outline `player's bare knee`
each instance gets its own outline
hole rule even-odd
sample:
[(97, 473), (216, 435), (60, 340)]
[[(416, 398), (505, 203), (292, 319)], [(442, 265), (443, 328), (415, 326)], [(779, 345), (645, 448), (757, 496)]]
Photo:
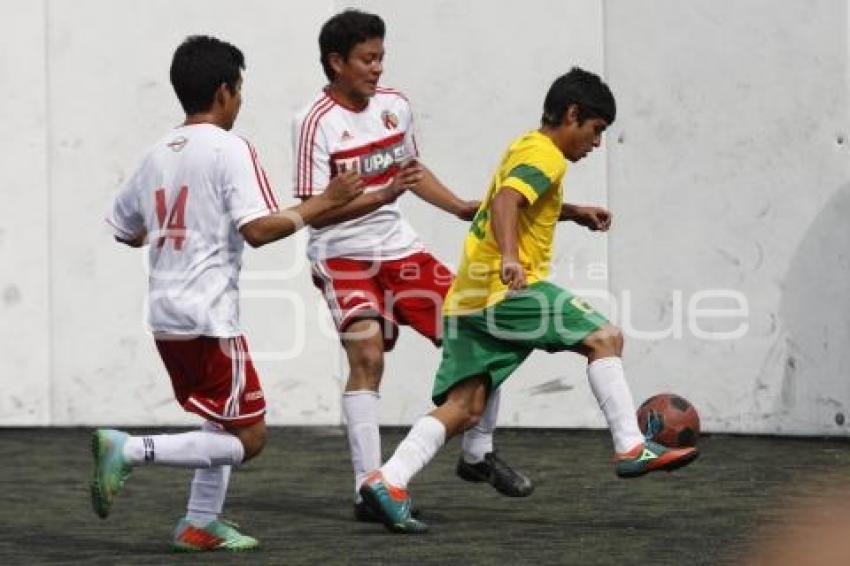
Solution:
[(464, 423), (464, 430), (467, 430), (473, 428), (479, 424), (482, 418), (482, 414), (468, 413), (466, 419)]
[(467, 430), (476, 426), (482, 419), (485, 407), (485, 404), (480, 402), (475, 396), (471, 396), (465, 399), (461, 409), (463, 412), (463, 422), (462, 426), (463, 430)]
[(349, 361), (351, 368), (351, 373), (350, 382), (355, 382), (361, 388), (377, 388), (380, 382), (383, 371), (384, 363), (384, 353), (382, 345), (378, 345), (369, 343), (371, 344), (364, 344), (357, 348), (356, 355), (349, 356)]
[(265, 445), (265, 437), (261, 438), (242, 439), (244, 453), (243, 463), (258, 456), (262, 451)]
[(259, 455), (262, 451), (266, 443), (267, 435), (267, 431), (264, 421), (238, 431), (237, 435), (243, 446), (244, 454), (243, 463)]
[(454, 404), (449, 407), (450, 411), (447, 428), (447, 438), (463, 432), (477, 425), (481, 419), (481, 415), (470, 411), (468, 406), (461, 404)]
[(361, 361), (360, 368), (363, 374), (367, 376), (370, 381), (374, 381), (377, 386), (379, 382), (383, 372), (384, 365), (383, 350), (379, 349), (370, 349)]
[(621, 329), (618, 327), (613, 325), (609, 325), (605, 328), (609, 328), (609, 337), (608, 341), (610, 346), (614, 349), (618, 356), (622, 354), (624, 343), (624, 336)]
[(445, 406), (449, 411), (449, 419), (453, 424), (452, 428), (457, 429), (453, 432), (462, 432), (477, 425), (481, 420), (483, 413), (483, 406), (479, 408), (471, 396), (463, 394), (465, 392), (455, 392), (455, 395), (450, 395), (446, 402)]
[(612, 356), (621, 356), (624, 343), (624, 339), (621, 329), (613, 325), (608, 324), (586, 337), (583, 344), (593, 358)]

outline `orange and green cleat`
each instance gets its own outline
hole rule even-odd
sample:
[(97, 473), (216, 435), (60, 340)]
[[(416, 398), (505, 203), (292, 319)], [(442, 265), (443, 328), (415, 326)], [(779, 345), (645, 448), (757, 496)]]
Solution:
[(406, 490), (388, 483), (378, 469), (366, 478), (359, 491), (364, 501), (390, 532), (406, 534), (420, 534), (427, 532), (427, 525), (411, 516), (412, 502)]
[(651, 440), (647, 440), (642, 444), (637, 446), (629, 452), (616, 455), (616, 474), (622, 478), (637, 477), (653, 471), (664, 470), (668, 472), (687, 465), (694, 461), (700, 454), (695, 447), (683, 448), (667, 448)]
[(246, 551), (253, 550), (259, 547), (259, 543), (257, 539), (240, 533), (235, 527), (239, 526), (226, 520), (215, 520), (202, 527), (196, 526), (184, 518), (179, 521), (176, 527), (172, 547), (176, 552), (231, 551)]
[(115, 430), (97, 429), (92, 436), (92, 451), (94, 459), (94, 468), (93, 477), (90, 483), (91, 497), (93, 509), (99, 517), (104, 518), (108, 516), (115, 497), (122, 487), (132, 470), (132, 466), (124, 460), (123, 448), (126, 441), (129, 436), (125, 433)]

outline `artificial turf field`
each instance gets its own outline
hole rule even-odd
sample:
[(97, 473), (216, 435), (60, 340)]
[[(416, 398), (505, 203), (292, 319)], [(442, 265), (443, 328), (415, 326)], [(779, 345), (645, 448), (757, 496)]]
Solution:
[[(265, 453), (233, 474), (224, 516), (241, 524), (243, 531), (260, 539), (262, 550), (245, 554), (179, 555), (169, 551), (171, 531), (184, 510), (192, 471), (151, 466), (136, 468), (106, 521), (96, 517), (90, 509), (88, 482), (91, 470), (90, 429), (0, 429), (0, 528), (0, 564), (441, 564), (711, 565), (748, 563), (754, 551), (791, 540), (785, 526), (801, 520), (813, 528), (803, 538), (820, 548), (850, 542), (850, 524), (843, 504), (832, 510), (841, 492), (850, 494), (850, 443), (845, 439), (808, 439), (714, 435), (701, 438), (701, 457), (687, 469), (621, 481), (613, 474), (608, 431), (498, 430), (497, 443), (504, 459), (532, 476), (537, 490), (527, 499), (507, 499), (486, 485), (465, 483), (453, 474), (460, 441), (452, 440), (409, 488), (431, 531), (423, 536), (391, 535), (379, 525), (358, 523), (352, 520), (351, 497), (352, 483), (346, 438), (339, 428), (271, 428)], [(404, 429), (383, 429), (384, 450), (387, 455), (403, 436)], [(814, 515), (789, 511), (813, 501), (823, 504)], [(826, 531), (813, 523), (812, 516), (842, 533), (817, 541)], [(781, 564), (814, 564), (814, 557), (798, 563), (783, 549)]]

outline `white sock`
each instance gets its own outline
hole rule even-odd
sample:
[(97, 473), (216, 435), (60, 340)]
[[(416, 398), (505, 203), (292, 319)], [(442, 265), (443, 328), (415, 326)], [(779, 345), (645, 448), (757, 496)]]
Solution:
[(620, 453), (627, 452), (645, 441), (637, 422), (636, 413), (632, 396), (625, 378), (621, 359), (617, 357), (609, 357), (595, 360), (587, 366), (587, 371), (590, 387), (603, 413), (613, 437), (615, 452)]
[(195, 470), (194, 477), (191, 485), (191, 489), (186, 518), (195, 526), (202, 527), (217, 519), (223, 508), (232, 468), (228, 465), (200, 468)]
[(379, 394), (375, 391), (369, 390), (345, 391), (342, 401), (342, 408), (345, 416), (352, 463), (355, 479), (355, 500), (360, 501), (358, 491), (367, 474), (380, 466), (381, 460), (381, 444), (378, 420), (379, 416)]
[[(188, 502), (186, 518), (195, 526), (202, 527), (217, 519), (223, 508), (224, 503), (231, 473), (231, 465), (196, 469), (191, 486), (190, 497)], [(201, 428), (207, 432), (219, 434), (230, 434), (222, 430), (220, 426), (208, 421)]]
[(227, 433), (210, 432), (202, 430), (170, 435), (130, 436), (124, 446), (124, 457), (130, 464), (155, 463), (170, 466), (192, 468), (207, 468), (215, 466), (240, 464), (244, 457), (244, 449), (240, 440), (234, 435)]
[(412, 477), (420, 471), (436, 454), (439, 449), (445, 442), (446, 431), (445, 426), (433, 416), (427, 415), (417, 420), (404, 440), (400, 443), (392, 457), (380, 468), (385, 479), (392, 485), (405, 488)]
[(463, 459), (468, 463), (477, 463), (483, 461), (485, 454), (493, 451), (493, 433), (496, 427), (498, 415), (500, 396), (500, 389), (496, 389), (490, 393), (489, 397), (482, 417), (478, 424), (464, 433), (462, 441)]

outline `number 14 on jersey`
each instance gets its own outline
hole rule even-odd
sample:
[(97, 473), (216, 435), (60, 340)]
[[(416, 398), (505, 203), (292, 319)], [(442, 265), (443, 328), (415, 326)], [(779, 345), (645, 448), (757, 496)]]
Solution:
[(176, 198), (169, 208), (166, 199), (166, 190), (162, 188), (155, 190), (155, 201), (156, 211), (159, 227), (159, 235), (157, 243), (157, 248), (163, 248), (167, 239), (173, 239), (175, 250), (182, 251), (183, 243), (186, 237), (185, 212), (189, 192), (187, 186), (182, 186)]

